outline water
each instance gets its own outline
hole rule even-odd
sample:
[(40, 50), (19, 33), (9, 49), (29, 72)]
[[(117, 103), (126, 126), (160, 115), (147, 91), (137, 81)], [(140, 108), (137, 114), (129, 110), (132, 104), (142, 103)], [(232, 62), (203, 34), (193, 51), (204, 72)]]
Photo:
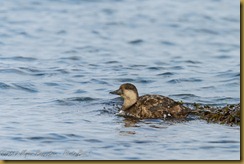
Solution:
[(121, 104), (121, 100), (113, 95), (108, 95), (109, 91), (116, 89), (123, 83), (130, 82), (137, 86), (140, 96), (147, 93), (164, 95), (190, 104), (195, 102), (217, 106), (240, 103), (240, 21), (239, 2), (224, 0), (207, 0), (203, 3), (193, 0), (184, 1), (146, 0), (32, 0), (22, 1), (18, 0), (0, 1), (0, 107), (1, 111), (0, 130), (0, 159), (161, 159), (165, 160), (178, 159), (240, 159), (240, 129), (237, 125), (232, 127), (224, 125), (211, 124), (199, 119), (193, 118), (183, 122), (175, 122), (164, 120), (146, 120), (136, 121), (117, 116), (115, 104)]

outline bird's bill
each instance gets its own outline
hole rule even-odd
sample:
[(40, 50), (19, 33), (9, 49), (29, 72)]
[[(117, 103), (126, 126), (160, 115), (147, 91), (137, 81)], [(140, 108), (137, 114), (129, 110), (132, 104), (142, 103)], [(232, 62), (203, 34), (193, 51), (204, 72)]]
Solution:
[(117, 89), (119, 90), (111, 91), (110, 94), (121, 95), (122, 93), (121, 89)]

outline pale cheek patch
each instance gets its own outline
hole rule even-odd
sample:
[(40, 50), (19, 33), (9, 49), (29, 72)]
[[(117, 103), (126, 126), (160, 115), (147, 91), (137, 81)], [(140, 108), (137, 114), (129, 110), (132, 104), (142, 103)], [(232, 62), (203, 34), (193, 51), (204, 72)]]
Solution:
[(136, 100), (137, 98), (137, 96), (135, 92), (131, 90), (125, 90), (124, 93), (124, 97), (126, 97), (128, 99), (132, 100)]
[(124, 101), (123, 105), (124, 109), (126, 109), (130, 107), (131, 106), (136, 103), (137, 99), (137, 95), (134, 91), (130, 90), (124, 90), (123, 93), (122, 97), (123, 96), (124, 97)]

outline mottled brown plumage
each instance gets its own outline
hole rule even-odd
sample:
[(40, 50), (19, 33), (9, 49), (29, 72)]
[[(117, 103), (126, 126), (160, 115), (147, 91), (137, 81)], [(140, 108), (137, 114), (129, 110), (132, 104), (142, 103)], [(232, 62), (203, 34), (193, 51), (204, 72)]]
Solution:
[(124, 100), (124, 102), (121, 110), (122, 110), (125, 115), (134, 117), (139, 118), (163, 118), (167, 117), (180, 118), (185, 118), (188, 114), (190, 112), (189, 108), (188, 108), (177, 102), (167, 97), (159, 95), (148, 95), (140, 96), (139, 98), (138, 92), (136, 88), (133, 84), (127, 83), (121, 85), (119, 89), (109, 93), (120, 95)]

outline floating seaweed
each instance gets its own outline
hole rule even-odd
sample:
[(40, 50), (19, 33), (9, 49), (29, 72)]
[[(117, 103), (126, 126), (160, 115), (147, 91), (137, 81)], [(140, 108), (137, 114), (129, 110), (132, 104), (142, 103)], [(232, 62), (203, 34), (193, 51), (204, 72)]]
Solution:
[(240, 127), (240, 119), (241, 115), (240, 108), (240, 102), (239, 104), (235, 104), (227, 105), (224, 107), (213, 107), (206, 105), (202, 105), (194, 103), (194, 106), (196, 110), (194, 110), (192, 114), (196, 114), (196, 115), (200, 116), (200, 118), (208, 121), (208, 122), (224, 124), (231, 125), (239, 125)]

